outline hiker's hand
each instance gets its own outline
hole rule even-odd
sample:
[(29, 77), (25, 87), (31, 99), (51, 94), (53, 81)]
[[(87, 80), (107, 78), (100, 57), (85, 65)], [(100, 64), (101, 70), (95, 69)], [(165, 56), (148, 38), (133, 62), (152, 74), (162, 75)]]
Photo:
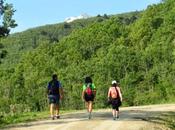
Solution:
[(85, 100), (83, 97), (82, 99), (83, 103)]
[(60, 99), (63, 99), (63, 97), (64, 96), (60, 95)]

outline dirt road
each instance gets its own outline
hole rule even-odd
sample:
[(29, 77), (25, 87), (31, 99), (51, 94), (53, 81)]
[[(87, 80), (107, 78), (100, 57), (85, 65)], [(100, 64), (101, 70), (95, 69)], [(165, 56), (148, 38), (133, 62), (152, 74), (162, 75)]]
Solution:
[(19, 124), (15, 126), (4, 129), (5, 130), (169, 130), (169, 129), (162, 125), (160, 121), (157, 121), (158, 116), (161, 114), (169, 112), (175, 112), (175, 104), (167, 104), (165, 105), (154, 105), (137, 107), (133, 107), (121, 108), (121, 111), (119, 120), (114, 121), (112, 118), (110, 109), (100, 110), (93, 112), (93, 116), (91, 120), (89, 120), (88, 121), (86, 112), (79, 112), (72, 114), (61, 115), (61, 119), (53, 120), (49, 120), (51, 119), (39, 121), (27, 123)]

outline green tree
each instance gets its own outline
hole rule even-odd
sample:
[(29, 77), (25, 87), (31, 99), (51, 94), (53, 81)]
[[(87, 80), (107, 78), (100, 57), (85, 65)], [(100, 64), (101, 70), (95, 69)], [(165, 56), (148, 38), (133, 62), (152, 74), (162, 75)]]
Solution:
[(15, 11), (12, 4), (5, 3), (5, 0), (0, 0), (0, 37), (3, 37), (8, 35), (10, 31), (10, 28), (13, 28), (17, 26), (17, 24), (16, 24), (14, 19), (11, 17), (13, 16)]

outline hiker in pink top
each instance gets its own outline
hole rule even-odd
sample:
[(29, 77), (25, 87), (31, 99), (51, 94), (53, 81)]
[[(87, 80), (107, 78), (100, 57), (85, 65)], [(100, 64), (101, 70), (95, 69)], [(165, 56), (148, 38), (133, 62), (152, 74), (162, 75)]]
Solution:
[(119, 107), (121, 104), (122, 100), (122, 96), (120, 88), (118, 83), (114, 80), (113, 82), (112, 80), (112, 84), (110, 88), (109, 87), (108, 96), (108, 101), (111, 103), (112, 107), (113, 111), (112, 109), (113, 119), (116, 120), (116, 118), (119, 119)]

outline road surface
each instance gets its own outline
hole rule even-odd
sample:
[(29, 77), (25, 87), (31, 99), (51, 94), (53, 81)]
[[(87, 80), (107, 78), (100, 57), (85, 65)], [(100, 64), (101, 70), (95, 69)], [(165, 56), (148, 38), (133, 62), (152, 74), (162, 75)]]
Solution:
[(170, 130), (164, 126), (160, 120), (157, 120), (160, 115), (169, 112), (175, 112), (175, 104), (165, 104), (163, 105), (152, 105), (148, 106), (128, 107), (119, 109), (121, 110), (121, 111), (119, 120), (115, 120), (115, 122), (112, 118), (111, 109), (98, 110), (93, 112), (92, 120), (88, 120), (87, 115), (87, 114), (84, 109), (84, 112), (78, 112), (70, 114), (61, 115), (61, 118), (56, 120), (50, 120), (52, 119), (45, 120), (26, 123), (16, 124), (18, 125), (8, 127), (2, 130)]

